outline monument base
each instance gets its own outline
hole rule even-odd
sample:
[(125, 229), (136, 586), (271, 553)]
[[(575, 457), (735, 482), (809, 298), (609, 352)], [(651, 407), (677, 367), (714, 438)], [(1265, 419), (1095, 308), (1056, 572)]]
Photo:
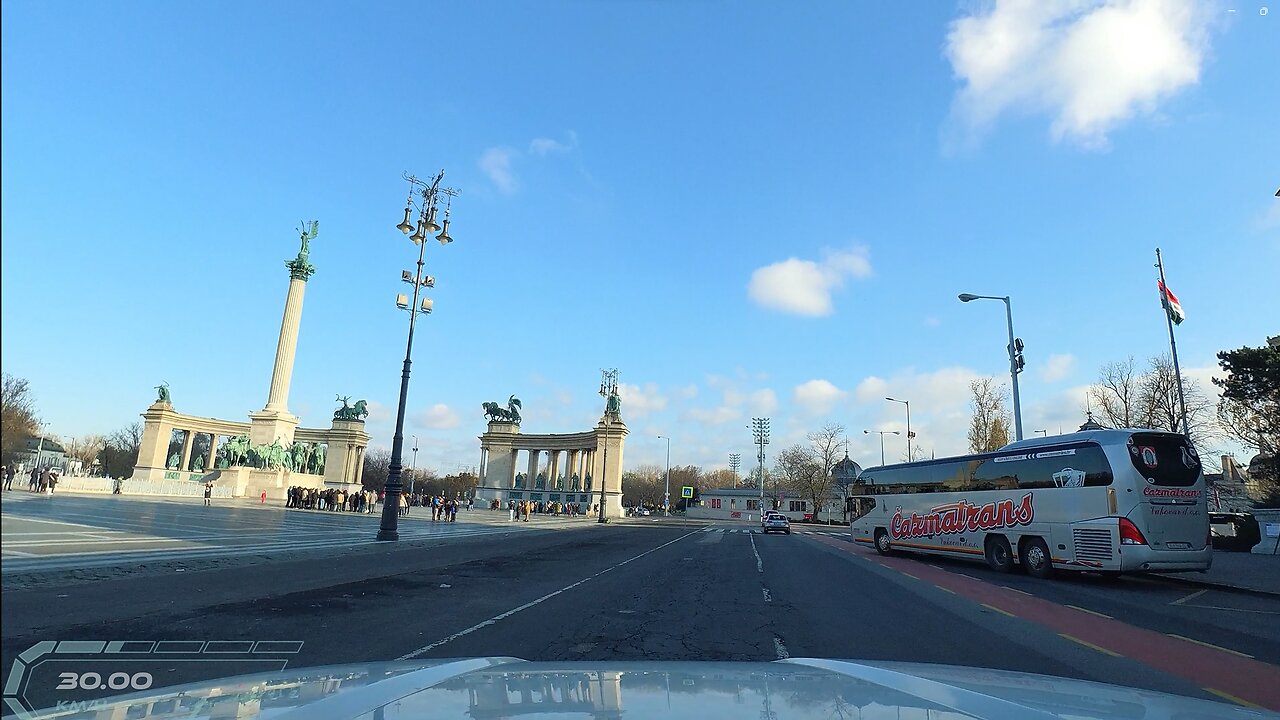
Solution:
[(256, 446), (261, 445), (269, 445), (278, 440), (281, 445), (288, 446), (294, 442), (294, 435), (299, 423), (299, 418), (285, 411), (264, 409), (249, 415), (251, 422), (249, 435), (251, 443)]

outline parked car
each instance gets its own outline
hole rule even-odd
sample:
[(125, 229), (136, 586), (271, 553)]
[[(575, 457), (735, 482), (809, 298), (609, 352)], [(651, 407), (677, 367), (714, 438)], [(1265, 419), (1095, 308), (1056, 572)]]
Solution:
[(763, 524), (763, 531), (766, 535), (771, 532), (783, 532), (786, 534), (791, 534), (790, 523), (787, 517), (780, 513), (772, 513), (766, 515)]
[(1248, 513), (1209, 512), (1212, 547), (1216, 550), (1248, 552), (1261, 541), (1261, 533), (1259, 525), (1255, 517)]

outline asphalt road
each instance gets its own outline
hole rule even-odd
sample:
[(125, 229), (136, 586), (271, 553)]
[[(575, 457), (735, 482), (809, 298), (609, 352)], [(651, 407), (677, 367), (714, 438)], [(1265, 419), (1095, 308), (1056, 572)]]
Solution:
[[(301, 640), (301, 650), (288, 658), (290, 667), (398, 659), (498, 655), (535, 660), (659, 659), (688, 660), (768, 660), (790, 656), (950, 663), (1067, 676), (1216, 699), (1231, 698), (1280, 710), (1280, 598), (1191, 588), (1143, 579), (1110, 582), (1081, 578), (1041, 581), (1022, 575), (997, 575), (978, 565), (901, 557), (884, 558), (848, 542), (839, 534), (761, 535), (750, 527), (647, 521), (606, 526), (584, 523), (520, 527), (497, 523), (493, 532), (415, 537), (397, 544), (371, 543), (231, 556), (222, 565), (205, 557), (97, 567), (91, 576), (64, 569), (4, 574), (2, 656), (6, 671), (18, 653), (44, 640)], [(191, 668), (172, 668), (156, 685), (190, 680)], [(363, 522), (339, 516), (334, 522)]]

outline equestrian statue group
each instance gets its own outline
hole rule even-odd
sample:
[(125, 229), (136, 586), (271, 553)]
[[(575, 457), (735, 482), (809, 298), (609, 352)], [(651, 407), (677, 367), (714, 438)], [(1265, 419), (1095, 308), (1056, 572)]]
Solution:
[(519, 411), (522, 406), (519, 399), (512, 395), (509, 399), (506, 408), (501, 407), (497, 402), (484, 402), (482, 405), (485, 417), (492, 421), (508, 422), (520, 424), (521, 418)]
[(324, 471), (326, 447), (319, 443), (295, 442), (285, 447), (277, 438), (270, 444), (253, 445), (247, 436), (241, 435), (229, 439), (227, 443), (220, 448), (217, 455), (217, 468), (243, 466), (273, 470), (284, 469), (293, 472), (321, 475)]

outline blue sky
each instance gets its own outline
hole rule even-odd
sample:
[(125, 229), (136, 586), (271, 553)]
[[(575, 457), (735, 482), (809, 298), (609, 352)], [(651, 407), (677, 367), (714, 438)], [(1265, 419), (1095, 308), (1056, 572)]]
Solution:
[(528, 432), (582, 431), (600, 416), (600, 368), (620, 368), (630, 464), (662, 461), (661, 434), (673, 436), (671, 462), (724, 466), (731, 451), (751, 459), (749, 417), (771, 415), (775, 450), (829, 420), (846, 424), (855, 460), (878, 462), (878, 441), (862, 429), (903, 429), (903, 410), (882, 397), (907, 397), (921, 446), (941, 454), (964, 450), (969, 378), (1007, 378), (1003, 309), (998, 302), (958, 303), (957, 292), (1011, 296), (1028, 363), (1021, 380), (1026, 431), (1069, 429), (1082, 420), (1082, 393), (1104, 362), (1161, 353), (1168, 345), (1155, 288), (1154, 247), (1164, 248), (1170, 283), (1189, 315), (1178, 334), (1184, 368), (1207, 385), (1217, 350), (1260, 343), (1280, 329), (1274, 282), (1280, 262), (1280, 94), (1267, 69), (1280, 66), (1280, 13), (1262, 15), (1257, 4), (1150, 1), (1102, 3), (810, 3), (801, 7), (731, 2), (373, 3), (3, 3), (2, 42), (3, 370), (29, 379), (52, 433), (107, 433), (136, 419), (165, 380), (180, 411), (239, 420), (265, 404), (298, 221), (319, 219), (289, 407), (309, 426), (327, 426), (336, 393), (371, 400), (374, 445), (390, 446), (407, 317), (392, 304), (415, 249), (396, 229), (407, 188), (400, 173), (447, 170), (446, 183), (463, 190), (453, 205), (452, 246), (427, 248), (436, 311), (419, 325), (407, 426), (421, 444), (419, 464), (447, 472), (477, 464), (482, 401), (522, 398)]

